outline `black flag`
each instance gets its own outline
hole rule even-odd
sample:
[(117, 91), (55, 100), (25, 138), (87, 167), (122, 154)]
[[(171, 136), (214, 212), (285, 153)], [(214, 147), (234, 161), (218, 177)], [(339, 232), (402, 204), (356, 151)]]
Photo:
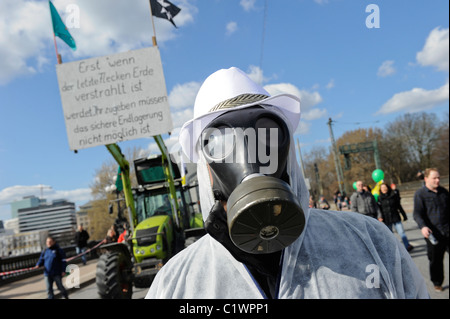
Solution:
[(152, 15), (157, 17), (166, 19), (168, 20), (177, 28), (173, 20), (173, 18), (182, 10), (170, 2), (166, 0), (150, 0)]

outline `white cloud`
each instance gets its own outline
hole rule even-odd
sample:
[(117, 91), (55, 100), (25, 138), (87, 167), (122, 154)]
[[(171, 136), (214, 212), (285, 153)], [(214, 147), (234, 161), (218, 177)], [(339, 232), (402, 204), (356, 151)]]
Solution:
[(230, 35), (234, 33), (238, 30), (238, 26), (236, 22), (232, 21), (230, 22), (226, 25), (226, 35), (230, 36)]
[(0, 220), (11, 218), (10, 214), (11, 210), (10, 204), (15, 201), (21, 200), (26, 196), (32, 196), (41, 197), (41, 188), (42, 186), (42, 195), (47, 201), (47, 203), (51, 203), (51, 201), (58, 199), (65, 199), (71, 202), (74, 202), (79, 205), (92, 199), (91, 194), (91, 189), (87, 188), (70, 190), (62, 190), (48, 189), (51, 187), (47, 185), (17, 185), (5, 188), (0, 191)]
[(301, 115), (304, 120), (309, 120), (309, 121), (318, 119), (326, 117), (328, 113), (326, 109), (323, 109), (315, 108), (305, 112), (302, 112), (302, 115)]
[(414, 88), (409, 91), (401, 92), (396, 94), (385, 103), (376, 114), (387, 114), (401, 111), (414, 112), (422, 111), (430, 109), (437, 105), (442, 104), (449, 101), (449, 84), (447, 80), (446, 84), (439, 88), (434, 90), (426, 90), (422, 88)]
[[(152, 45), (153, 28), (151, 22), (150, 10), (148, 1), (137, 1), (131, 6), (127, 1), (117, 0), (52, 0), (54, 5), (65, 23), (70, 26), (73, 21), (73, 11), (66, 12), (70, 5), (79, 7), (79, 28), (68, 28), (75, 40), (78, 48), (74, 52), (57, 37), (58, 49), (64, 61), (104, 55), (126, 51)], [(53, 34), (48, 1), (2, 0), (0, 4), (0, 85), (5, 84), (15, 78), (37, 72), (45, 65), (56, 62), (53, 46)], [(174, 4), (183, 10), (173, 19), (179, 27), (192, 22), (198, 10), (187, 0), (173, 0)], [(158, 45), (177, 37), (177, 29), (167, 20), (154, 17)]]
[(83, 189), (65, 190), (57, 190), (52, 196), (48, 196), (49, 201), (50, 200), (61, 199), (67, 199), (68, 201), (77, 202), (86, 202), (92, 199), (91, 193), (91, 189), (89, 188), (81, 188)]
[(250, 11), (254, 9), (255, 9), (255, 4), (256, 0), (241, 0), (240, 2), (241, 8), (242, 6), (245, 11)]
[(91, 199), (91, 188), (68, 190), (59, 190), (53, 189), (47, 185), (16, 185), (9, 187), (5, 188), (0, 191), (0, 205), (4, 205), (9, 204), (14, 201), (19, 200), (26, 196), (30, 196), (33, 195), (37, 197), (41, 197), (41, 191), (44, 198), (51, 200), (64, 198), (70, 201), (87, 201)]
[(418, 52), (416, 56), (417, 62), (423, 66), (432, 66), (436, 67), (440, 71), (449, 71), (449, 29), (441, 29), (439, 26), (431, 31), (428, 37), (422, 50)]
[(193, 118), (193, 110), (196, 96), (200, 88), (201, 83), (193, 81), (182, 84), (177, 84), (171, 91), (169, 95), (169, 104), (171, 108), (171, 112), (172, 116), (173, 124), (175, 128), (179, 128), (187, 121)]
[(19, 76), (32, 74), (36, 72), (36, 65), (41, 66), (45, 61), (44, 53), (46, 45), (45, 43), (52, 44), (52, 30), (48, 2), (34, 2), (22, 0), (2, 0), (0, 4), (0, 85), (8, 83), (13, 78)]
[(247, 72), (246, 73), (249, 78), (260, 85), (269, 81), (269, 78), (265, 77), (263, 73), (263, 71), (260, 67), (252, 65), (251, 64)]
[(300, 120), (299, 124), (296, 131), (295, 131), (294, 135), (300, 134), (298, 135), (303, 135), (307, 134), (310, 130), (311, 124), (310, 122), (306, 122), (302, 120)]
[(311, 92), (306, 90), (302, 90), (298, 89), (295, 85), (288, 83), (281, 83), (277, 84), (270, 84), (263, 87), (272, 95), (281, 94), (283, 93), (292, 94), (299, 97), (301, 101), (301, 120), (295, 134), (299, 134), (303, 135), (308, 133), (310, 129), (311, 125), (310, 121), (322, 118), (327, 116), (328, 112), (324, 109), (313, 108), (314, 106), (322, 102), (322, 96), (317, 92)]
[(395, 62), (391, 60), (387, 60), (382, 63), (378, 70), (377, 75), (381, 77), (386, 77), (395, 74), (396, 70), (393, 65), (394, 63)]
[[(135, 49), (139, 47), (151, 45), (151, 38), (153, 34), (149, 5), (149, 1), (136, 1), (131, 6), (127, 1), (115, 0), (98, 0), (94, 1), (84, 0), (59, 0), (60, 7), (63, 8), (71, 3), (76, 3), (80, 9), (80, 28), (73, 29), (73, 36), (77, 42), (78, 49), (75, 54), (77, 56), (96, 56), (120, 52)], [(177, 37), (177, 31), (170, 22), (165, 19), (153, 17), (156, 31), (156, 36), (158, 44), (173, 39)], [(198, 10), (187, 1), (173, 1), (175, 5), (179, 6), (182, 10), (174, 19), (175, 24), (179, 27), (189, 23), (193, 21), (193, 16)]]
[(265, 89), (272, 95), (284, 93), (292, 94), (298, 96), (301, 101), (301, 105), (302, 113), (310, 109), (314, 106), (322, 102), (322, 98), (318, 92), (311, 92), (303, 90), (298, 89), (295, 85), (288, 83), (280, 83), (278, 84), (272, 84), (264, 86), (264, 90)]
[(334, 79), (331, 79), (327, 85), (326, 86), (327, 89), (330, 89), (335, 87), (335, 83)]
[[(444, 103), (448, 103), (449, 97), (449, 83), (447, 78), (447, 82), (442, 87), (432, 90), (428, 90), (421, 88), (414, 88), (409, 91), (400, 92), (396, 94), (385, 103), (381, 107), (375, 114), (386, 114), (403, 111), (410, 112), (417, 112), (431, 109), (436, 106)], [(417, 62), (423, 66), (433, 66), (439, 71), (449, 71), (449, 29), (444, 29), (437, 27), (431, 31), (426, 40), (423, 49), (417, 53), (416, 58)], [(380, 67), (378, 71), (378, 76), (386, 76), (391, 74), (396, 71), (393, 67), (393, 61), (385, 61)]]
[(183, 110), (172, 112), (172, 116), (173, 124), (174, 128), (181, 128), (182, 125), (189, 120), (191, 120), (193, 117), (193, 107), (189, 108), (187, 108)]
[(177, 84), (171, 91), (169, 95), (169, 103), (172, 108), (177, 109), (182, 109), (188, 107), (193, 107), (198, 90), (200, 89), (201, 83), (192, 81), (187, 83), (181, 84)]

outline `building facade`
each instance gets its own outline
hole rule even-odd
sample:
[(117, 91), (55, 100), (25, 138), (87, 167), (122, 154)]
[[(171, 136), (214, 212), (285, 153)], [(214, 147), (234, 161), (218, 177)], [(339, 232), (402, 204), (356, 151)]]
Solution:
[(55, 200), (50, 204), (45, 204), (41, 203), (40, 206), (18, 209), (19, 227), (19, 232), (21, 233), (42, 230), (48, 230), (48, 235), (54, 237), (60, 246), (65, 246), (70, 245), (74, 238), (76, 227), (75, 203), (63, 199), (59, 200)]
[(13, 219), (18, 217), (18, 210), (26, 208), (37, 207), (42, 204), (45, 204), (46, 200), (45, 199), (41, 199), (33, 195), (29, 196), (27, 196), (22, 198), (21, 200), (17, 200), (11, 203), (11, 214)]
[(4, 226), (5, 230), (12, 231), (12, 233), (19, 233), (19, 222), (18, 218), (11, 218), (13, 219), (5, 220), (4, 222)]
[(79, 209), (76, 214), (77, 224), (79, 227), (80, 225), (89, 233), (93, 232), (92, 231), (88, 211), (92, 208), (92, 204), (93, 203), (89, 202), (85, 204), (80, 206)]
[(46, 248), (46, 239), (48, 235), (48, 230), (38, 230), (24, 233), (0, 235), (0, 257), (5, 257), (18, 256), (26, 254), (37, 253), (41, 252), (42, 250)]

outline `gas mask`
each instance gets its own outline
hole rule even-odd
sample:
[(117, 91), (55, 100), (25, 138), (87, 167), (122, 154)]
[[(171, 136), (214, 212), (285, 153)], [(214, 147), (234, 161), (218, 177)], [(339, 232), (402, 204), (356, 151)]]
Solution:
[(255, 254), (265, 254), (279, 251), (288, 246), (300, 236), (305, 224), (304, 213), (296, 197), (288, 184), (289, 180), (286, 167), (289, 154), (290, 138), (288, 127), (284, 121), (273, 111), (257, 106), (227, 112), (213, 120), (202, 132), (201, 149), (205, 158), (208, 162), (214, 196), (218, 200), (227, 202), (227, 220), (229, 235), (233, 243), (244, 252)]

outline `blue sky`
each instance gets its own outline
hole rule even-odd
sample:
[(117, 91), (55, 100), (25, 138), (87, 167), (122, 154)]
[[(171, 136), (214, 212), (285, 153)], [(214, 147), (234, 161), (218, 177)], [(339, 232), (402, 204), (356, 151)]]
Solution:
[[(330, 117), (336, 122), (333, 127), (335, 137), (339, 138), (344, 132), (362, 127), (383, 126), (404, 113), (421, 111), (434, 112), (443, 118), (448, 116), (449, 84), (449, 1), (350, 0), (172, 0), (182, 10), (174, 19), (177, 29), (167, 20), (155, 18), (156, 35), (161, 55), (174, 128), (171, 138), (164, 134), (169, 148), (175, 148), (179, 129), (192, 115), (195, 96), (203, 80), (218, 69), (236, 66), (246, 72), (273, 94), (284, 92), (298, 95), (302, 101), (302, 119), (296, 134), (304, 153), (316, 146), (331, 146), (327, 122)], [(55, 68), (56, 60), (48, 1), (1, 0), (0, 8), (0, 220), (10, 219), (10, 203), (28, 195), (40, 196), (40, 185), (51, 187), (44, 189), (44, 196), (49, 200), (65, 198), (80, 205), (90, 200), (90, 188), (95, 176), (95, 171), (112, 158), (104, 146), (82, 149), (76, 154), (69, 148)], [(73, 51), (58, 38), (57, 43), (63, 62), (67, 62), (113, 54), (152, 46), (151, 38), (153, 34), (148, 0), (53, 0), (54, 4), (68, 27), (77, 44), (77, 50)], [(146, 155), (156, 151), (152, 137), (119, 143), (123, 151), (134, 146), (143, 147)], [(378, 21), (379, 27), (367, 27)], [(371, 4), (377, 5), (378, 10), (371, 10)]]

